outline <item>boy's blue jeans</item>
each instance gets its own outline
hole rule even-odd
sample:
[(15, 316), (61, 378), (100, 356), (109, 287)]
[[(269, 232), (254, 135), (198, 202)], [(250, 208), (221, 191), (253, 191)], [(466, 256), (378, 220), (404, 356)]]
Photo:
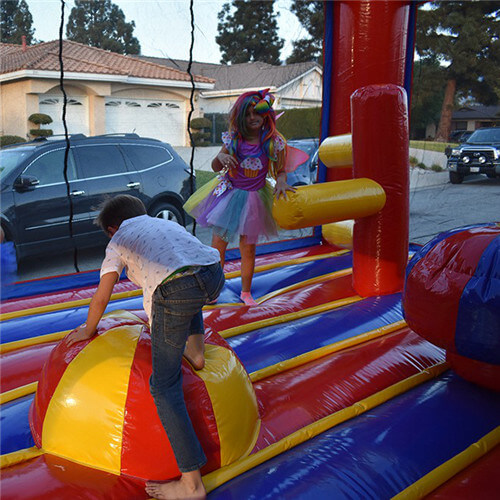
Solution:
[(153, 295), (151, 336), (152, 350), (152, 375), (150, 381), (150, 390), (155, 402), (160, 419), (169, 439), (179, 468), (181, 472), (188, 472), (199, 469), (206, 463), (206, 458), (194, 430), (185, 405), (182, 386), (181, 362), (187, 339), (189, 335), (204, 333), (203, 320), (201, 309), (208, 302), (217, 298), (224, 284), (224, 275), (219, 263), (208, 266), (204, 266), (195, 274), (177, 278), (158, 286)]

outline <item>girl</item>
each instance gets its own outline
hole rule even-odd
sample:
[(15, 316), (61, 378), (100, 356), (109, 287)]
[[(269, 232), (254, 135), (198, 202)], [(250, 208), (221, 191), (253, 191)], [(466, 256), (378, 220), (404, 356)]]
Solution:
[(213, 228), (212, 246), (219, 251), (223, 267), (225, 260), (225, 253), (228, 243), (234, 236), (238, 234), (241, 257), (241, 274), (242, 290), (240, 298), (247, 305), (257, 305), (250, 293), (254, 270), (256, 244), (260, 234), (268, 238), (277, 234), (277, 228), (271, 212), (273, 189), (265, 179), (269, 172), (276, 181), (273, 193), (278, 197), (282, 194), (286, 199), (286, 192), (296, 190), (286, 183), (286, 141), (276, 128), (276, 117), (272, 105), (275, 99), (267, 90), (247, 92), (239, 97), (230, 112), (229, 119), (229, 131), (222, 134), (223, 146), (212, 162), (212, 169), (222, 174), (201, 188), (184, 205), (185, 210), (203, 227), (209, 226)]

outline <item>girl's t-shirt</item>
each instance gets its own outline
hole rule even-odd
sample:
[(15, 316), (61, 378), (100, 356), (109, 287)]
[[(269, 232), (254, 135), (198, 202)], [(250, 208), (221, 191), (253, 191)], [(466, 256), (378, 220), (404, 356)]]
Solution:
[[(236, 169), (231, 169), (226, 175), (233, 187), (248, 191), (253, 191), (261, 189), (265, 184), (266, 178), (269, 168), (269, 159), (262, 149), (260, 144), (251, 144), (244, 140), (239, 143), (239, 155), (241, 159)], [(283, 140), (280, 136), (275, 136), (275, 145), (276, 151), (281, 151), (285, 148), (285, 144)], [(231, 138), (229, 132), (222, 133), (223, 144), (229, 149), (231, 144)]]

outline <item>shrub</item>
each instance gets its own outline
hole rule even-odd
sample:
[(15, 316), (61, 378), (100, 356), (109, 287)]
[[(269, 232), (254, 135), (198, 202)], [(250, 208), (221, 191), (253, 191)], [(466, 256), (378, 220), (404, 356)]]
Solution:
[(212, 125), (211, 121), (208, 118), (204, 117), (198, 117), (200, 118), (195, 118), (191, 120), (190, 125), (191, 129), (197, 130), (206, 129), (211, 129)]
[(50, 129), (31, 129), (29, 134), (35, 137), (47, 137), (53, 135), (53, 131)]
[(192, 133), (192, 141), (194, 146), (206, 146), (210, 145), (210, 140), (211, 134), (208, 132), (195, 132), (197, 133)]
[(444, 170), (439, 164), (434, 163), (434, 164), (431, 165), (431, 170), (436, 172), (440, 172)]
[(26, 142), (26, 139), (23, 138), (19, 136), (13, 135), (7, 135), (3, 136), (0, 136), (0, 147), (6, 146), (8, 145)]
[(31, 115), (30, 115), (28, 119), (28, 121), (29, 121), (37, 125), (46, 125), (52, 123), (52, 119), (49, 115), (41, 113), (35, 113)]
[(414, 156), (410, 156), (409, 158), (409, 162), (410, 166), (415, 167), (419, 163), (417, 158)]
[(421, 162), (420, 161), (417, 165), (418, 168), (425, 170), (427, 170), (427, 165), (426, 167), (425, 163)]

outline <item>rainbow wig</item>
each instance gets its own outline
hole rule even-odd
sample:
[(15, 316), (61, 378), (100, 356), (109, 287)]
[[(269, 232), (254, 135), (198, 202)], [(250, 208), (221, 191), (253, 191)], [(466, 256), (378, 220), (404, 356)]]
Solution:
[(245, 116), (249, 106), (254, 106), (256, 112), (264, 117), (264, 123), (262, 128), (260, 141), (262, 150), (270, 160), (270, 171), (275, 178), (280, 171), (283, 170), (285, 163), (285, 150), (280, 154), (276, 154), (275, 149), (275, 137), (279, 136), (286, 142), (283, 136), (278, 131), (276, 127), (276, 114), (272, 106), (274, 102), (274, 96), (268, 92), (269, 88), (259, 91), (252, 91), (241, 94), (231, 109), (229, 117), (229, 130), (232, 140), (229, 152), (235, 155), (240, 161), (239, 150), (239, 144), (247, 135)]

